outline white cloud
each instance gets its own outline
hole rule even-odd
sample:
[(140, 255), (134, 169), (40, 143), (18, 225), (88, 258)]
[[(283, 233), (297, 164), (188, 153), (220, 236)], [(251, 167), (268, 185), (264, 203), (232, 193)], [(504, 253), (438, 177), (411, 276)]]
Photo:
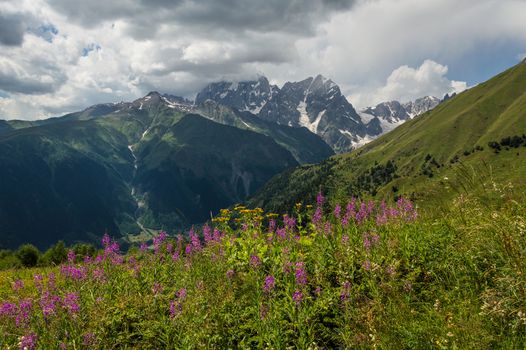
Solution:
[[(232, 1), (216, 0), (210, 2), (154, 0), (150, 1), (96, 0), (81, 3), (62, 0), (9, 0), (0, 2), (0, 17), (13, 16), (15, 23), (29, 26), (52, 25), (59, 30), (57, 34), (47, 32), (43, 36), (34, 28), (21, 33), (19, 27), (0, 38), (1, 61), (0, 66), (0, 119), (45, 117), (78, 110), (97, 103), (134, 99), (152, 90), (187, 96), (191, 96), (208, 82), (223, 79), (245, 79), (262, 72), (274, 82), (282, 83), (288, 80), (300, 80), (320, 73), (333, 79), (354, 104), (360, 105), (383, 98), (411, 99), (427, 94), (437, 94), (466, 86), (452, 72), (470, 70), (478, 72), (481, 77), (488, 77), (486, 61), (471, 58), (491, 52), (504, 52), (501, 48), (514, 47), (512, 58), (526, 46), (526, 1), (518, 0), (310, 0), (303, 2), (285, 2), (281, 0), (255, 1), (238, 1), (236, 6), (227, 6)], [(82, 57), (83, 49), (101, 47)]]
[(358, 108), (372, 106), (384, 101), (397, 100), (401, 102), (407, 102), (413, 100), (417, 97), (428, 96), (433, 96), (441, 98), (447, 93), (460, 92), (467, 88), (466, 82), (452, 81), (447, 78), (448, 67), (440, 64), (431, 60), (425, 60), (419, 67), (413, 68), (406, 65), (401, 66), (393, 71), (387, 79), (385, 85), (371, 91), (363, 91), (354, 95), (351, 95), (350, 99)]

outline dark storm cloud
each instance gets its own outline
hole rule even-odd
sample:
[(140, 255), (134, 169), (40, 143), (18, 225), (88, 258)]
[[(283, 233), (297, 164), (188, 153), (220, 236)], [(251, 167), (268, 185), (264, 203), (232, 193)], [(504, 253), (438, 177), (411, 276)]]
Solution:
[(6, 59), (2, 59), (0, 62), (0, 89), (6, 92), (28, 94), (32, 95), (50, 93), (55, 91), (66, 82), (67, 78), (65, 74), (57, 67), (44, 64), (47, 62), (34, 62), (42, 65), (34, 72), (29, 73), (14, 63)]
[[(180, 27), (191, 28), (194, 33), (198, 32), (213, 35), (213, 31), (224, 31), (234, 34), (241, 33), (245, 31), (266, 32), (272, 31), (294, 33), (300, 35), (309, 35), (318, 23), (325, 20), (330, 13), (347, 9), (353, 5), (357, 0), (294, 0), (290, 1), (276, 0), (171, 0), (143, 0), (139, 2), (128, 0), (118, 0), (114, 1), (98, 0), (75, 2), (68, 0), (50, 0), (50, 4), (56, 10), (66, 15), (71, 20), (88, 27), (93, 27), (105, 21), (123, 20), (130, 24), (130, 33), (135, 37), (139, 36), (144, 37), (148, 35), (154, 36), (160, 26), (173, 25)], [(135, 25), (141, 30), (134, 30)]]
[(0, 44), (8, 46), (20, 46), (23, 42), (23, 40), (26, 29), (25, 19), (23, 15), (17, 14), (10, 15), (2, 13), (0, 13)]

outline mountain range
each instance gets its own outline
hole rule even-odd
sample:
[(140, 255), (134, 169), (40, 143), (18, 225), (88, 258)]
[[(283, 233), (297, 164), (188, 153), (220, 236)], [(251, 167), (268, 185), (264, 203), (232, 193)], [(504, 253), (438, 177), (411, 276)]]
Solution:
[(280, 88), (269, 83), (267, 78), (261, 77), (254, 81), (213, 83), (204, 88), (193, 101), (181, 97), (153, 92), (135, 101), (94, 105), (83, 110), (60, 117), (34, 121), (0, 120), (0, 247), (12, 247), (29, 241), (43, 248), (61, 238), (68, 242), (95, 240), (105, 232), (124, 237), (129, 241), (145, 239), (160, 228), (173, 232), (207, 220), (221, 208), (245, 201), (253, 195), (273, 176), (300, 165), (318, 163), (337, 153), (341, 153), (362, 145), (434, 105), (437, 99), (427, 98), (392, 109), (393, 101), (358, 113), (342, 94), (338, 86), (330, 80), (320, 75), (298, 82), (288, 82)]
[[(440, 103), (440, 99), (433, 97), (426, 97), (402, 105), (396, 101), (383, 103), (373, 108), (366, 109), (362, 112), (357, 112), (353, 106), (341, 92), (340, 88), (333, 81), (319, 75), (297, 82), (287, 82), (280, 88), (275, 85), (271, 85), (266, 77), (260, 76), (258, 80), (243, 82), (219, 82), (210, 84), (199, 93), (196, 98), (196, 103), (201, 104), (211, 100), (218, 104), (231, 107), (239, 111), (247, 111), (266, 121), (281, 125), (285, 125), (293, 127), (304, 127), (318, 135), (337, 153), (347, 152), (368, 142), (414, 116), (421, 114), (435, 107)], [(391, 104), (398, 105), (395, 109), (389, 109)]]
[(13, 247), (26, 241), (44, 247), (62, 238), (68, 242), (94, 240), (107, 231), (116, 236), (143, 233), (164, 228), (173, 232), (204, 221), (220, 209), (244, 200), (274, 175), (284, 170), (306, 162), (318, 162), (334, 154), (330, 147), (316, 135), (306, 130), (269, 123), (210, 101), (200, 106), (182, 98), (153, 92), (133, 102), (95, 105), (82, 111), (55, 118), (37, 121), (2, 121), (0, 131), (0, 243), (1, 247)]
[[(250, 205), (282, 213), (298, 202), (313, 202), (318, 191), (324, 191), (331, 201), (343, 200), (352, 196), (364, 198), (376, 196), (386, 198), (410, 197), (422, 208), (437, 208), (459, 193), (476, 192), (483, 196), (487, 195), (489, 189), (500, 191), (504, 187), (512, 187), (516, 191), (526, 191), (526, 60), (493, 78), (453, 97), (449, 96), (432, 110), (408, 121), (391, 131), (362, 147), (349, 153), (334, 156), (316, 165), (303, 165), (278, 175), (270, 181), (249, 200)], [(412, 117), (403, 105), (391, 102), (364, 111), (367, 115), (390, 116), (394, 122)]]

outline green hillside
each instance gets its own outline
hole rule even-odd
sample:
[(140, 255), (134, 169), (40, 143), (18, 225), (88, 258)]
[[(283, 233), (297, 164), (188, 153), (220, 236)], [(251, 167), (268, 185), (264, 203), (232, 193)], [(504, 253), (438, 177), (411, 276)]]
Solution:
[[(144, 233), (146, 240), (153, 229), (179, 230), (204, 221), (221, 208), (244, 200), (274, 175), (299, 164), (289, 151), (264, 134), (223, 125), (162, 103), (162, 96), (151, 92), (140, 106), (131, 104), (99, 105), (61, 117), (32, 122), (18, 121), (2, 121), (0, 128), (0, 248), (9, 248), (28, 242), (44, 247), (61, 239), (69, 243), (96, 240), (106, 231), (118, 237)], [(314, 142), (325, 144), (316, 135)], [(136, 241), (143, 236), (133, 236)]]
[(526, 60), (499, 75), (443, 103), (433, 110), (408, 122), (371, 143), (351, 153), (333, 157), (316, 166), (303, 166), (287, 173), (278, 175), (250, 200), (250, 204), (274, 210), (283, 210), (298, 201), (312, 200), (319, 189), (326, 191), (333, 198), (356, 196), (371, 196), (394, 197), (402, 194), (411, 195), (421, 206), (434, 205), (460, 191), (482, 191), (493, 183), (510, 183), (522, 192), (526, 187), (526, 81)]

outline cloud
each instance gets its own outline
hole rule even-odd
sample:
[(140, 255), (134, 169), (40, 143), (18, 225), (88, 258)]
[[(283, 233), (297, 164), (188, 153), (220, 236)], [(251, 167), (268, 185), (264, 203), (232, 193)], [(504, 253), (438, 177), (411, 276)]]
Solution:
[(11, 16), (4, 14), (0, 13), (0, 44), (8, 46), (20, 46), (23, 41), (25, 31), (24, 18), (20, 15)]
[(419, 67), (413, 68), (406, 65), (401, 66), (393, 71), (389, 76), (384, 86), (382, 86), (372, 91), (358, 93), (350, 98), (357, 107), (362, 107), (373, 106), (381, 102), (395, 100), (402, 102), (407, 102), (413, 100), (417, 97), (432, 96), (442, 98), (446, 93), (461, 92), (467, 88), (467, 82), (449, 80), (447, 77), (448, 67), (440, 64), (431, 60), (425, 60)]
[(357, 105), (383, 98), (413, 99), (425, 94), (436, 94), (463, 87), (464, 81), (471, 85), (487, 78), (516, 62), (516, 55), (526, 47), (526, 23), (522, 17), (526, 10), (526, 2), (519, 0), (315, 0), (296, 1), (268, 0), (98, 0), (74, 2), (67, 0), (5, 0), (0, 2), (0, 42), (2, 53), (0, 64), (0, 118), (39, 118), (79, 110), (96, 103), (131, 100), (153, 90), (191, 97), (209, 82), (226, 79), (243, 80), (264, 73), (274, 84), (300, 80), (319, 73), (332, 78)]
[(350, 8), (356, 1), (352, 0), (316, 0), (294, 1), (270, 0), (263, 1), (253, 0), (163, 0), (146, 1), (118, 0), (113, 1), (97, 0), (78, 2), (72, 2), (68, 0), (48, 0), (53, 9), (65, 15), (70, 19), (85, 27), (93, 28), (105, 22), (121, 20), (130, 25), (126, 28), (133, 37), (142, 39), (154, 37), (157, 33), (168, 25), (174, 26), (180, 29), (212, 36), (216, 34), (232, 36), (238, 36), (248, 31), (257, 32), (291, 32), (302, 36), (310, 34), (318, 23), (322, 22), (332, 13)]

